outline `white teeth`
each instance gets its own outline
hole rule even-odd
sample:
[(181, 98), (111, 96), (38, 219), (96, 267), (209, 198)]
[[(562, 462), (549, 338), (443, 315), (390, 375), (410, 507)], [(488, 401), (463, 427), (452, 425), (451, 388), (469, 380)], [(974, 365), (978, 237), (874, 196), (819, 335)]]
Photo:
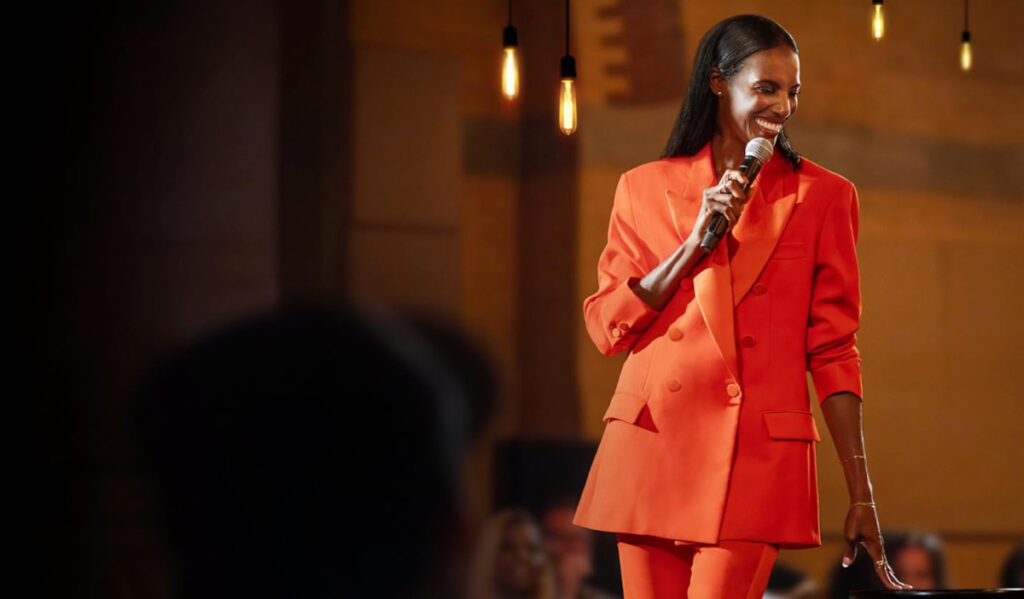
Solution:
[(780, 131), (783, 125), (770, 122), (759, 118), (755, 120), (759, 125), (776, 133)]

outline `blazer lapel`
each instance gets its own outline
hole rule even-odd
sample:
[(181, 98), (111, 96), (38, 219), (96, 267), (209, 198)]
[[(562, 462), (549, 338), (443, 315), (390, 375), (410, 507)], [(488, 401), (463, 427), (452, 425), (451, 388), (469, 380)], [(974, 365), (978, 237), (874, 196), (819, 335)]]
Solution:
[(736, 226), (731, 232), (738, 242), (736, 251), (732, 259), (731, 270), (732, 302), (738, 305), (760, 274), (772, 253), (791, 215), (797, 199), (796, 186), (796, 176), (780, 154), (776, 153), (763, 169), (751, 191), (753, 193)]
[(695, 296), (700, 310), (722, 356), (735, 380), (739, 381), (739, 374), (734, 330), (733, 293), (727, 245), (723, 240), (705, 259), (705, 267), (693, 277)]
[[(734, 379), (738, 380), (739, 375), (734, 328), (732, 275), (728, 255), (727, 245), (724, 241), (696, 267), (697, 271), (693, 278), (695, 296), (705, 322), (722, 356)], [(690, 234), (702, 201), (703, 190), (717, 183), (709, 143), (692, 157), (680, 162), (669, 188), (665, 193), (674, 226), (681, 242)]]

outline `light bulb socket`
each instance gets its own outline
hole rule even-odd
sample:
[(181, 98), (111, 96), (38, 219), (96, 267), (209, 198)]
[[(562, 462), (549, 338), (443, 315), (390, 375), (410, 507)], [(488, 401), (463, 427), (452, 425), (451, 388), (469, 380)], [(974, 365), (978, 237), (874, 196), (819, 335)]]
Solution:
[(575, 59), (571, 55), (562, 56), (560, 63), (560, 75), (562, 79), (575, 79), (577, 75)]
[(970, 42), (971, 38), (970, 32), (968, 30), (964, 30), (962, 34), (961, 39), (962, 43), (965, 43)]
[(516, 28), (510, 25), (503, 29), (503, 46), (506, 48), (518, 46), (518, 37)]
[(879, 6), (883, 5), (883, 0), (873, 0), (873, 4), (875, 5), (879, 5)]

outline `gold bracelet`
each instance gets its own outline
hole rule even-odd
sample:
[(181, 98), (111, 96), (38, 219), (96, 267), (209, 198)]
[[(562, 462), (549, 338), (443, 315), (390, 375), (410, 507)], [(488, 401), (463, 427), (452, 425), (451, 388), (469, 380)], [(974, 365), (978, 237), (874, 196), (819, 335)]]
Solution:
[(857, 506), (859, 505), (864, 506), (875, 507), (876, 506), (875, 502), (854, 502), (850, 504), (852, 505), (850, 506)]
[(847, 462), (854, 459), (865, 459), (866, 461), (866, 456), (862, 454), (859, 455), (853, 455), (846, 458), (840, 460), (842, 464), (843, 463)]

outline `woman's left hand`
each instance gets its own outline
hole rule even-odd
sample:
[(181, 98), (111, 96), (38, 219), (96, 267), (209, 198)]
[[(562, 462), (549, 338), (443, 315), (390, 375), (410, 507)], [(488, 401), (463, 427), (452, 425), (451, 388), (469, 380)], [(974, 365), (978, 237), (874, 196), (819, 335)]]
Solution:
[(903, 590), (912, 589), (911, 585), (903, 583), (897, 578), (885, 555), (883, 541), (874, 505), (852, 504), (847, 515), (844, 528), (846, 543), (843, 559), (843, 566), (846, 567), (853, 563), (858, 551), (858, 545), (862, 545), (874, 563), (876, 573), (885, 587), (892, 590)]

